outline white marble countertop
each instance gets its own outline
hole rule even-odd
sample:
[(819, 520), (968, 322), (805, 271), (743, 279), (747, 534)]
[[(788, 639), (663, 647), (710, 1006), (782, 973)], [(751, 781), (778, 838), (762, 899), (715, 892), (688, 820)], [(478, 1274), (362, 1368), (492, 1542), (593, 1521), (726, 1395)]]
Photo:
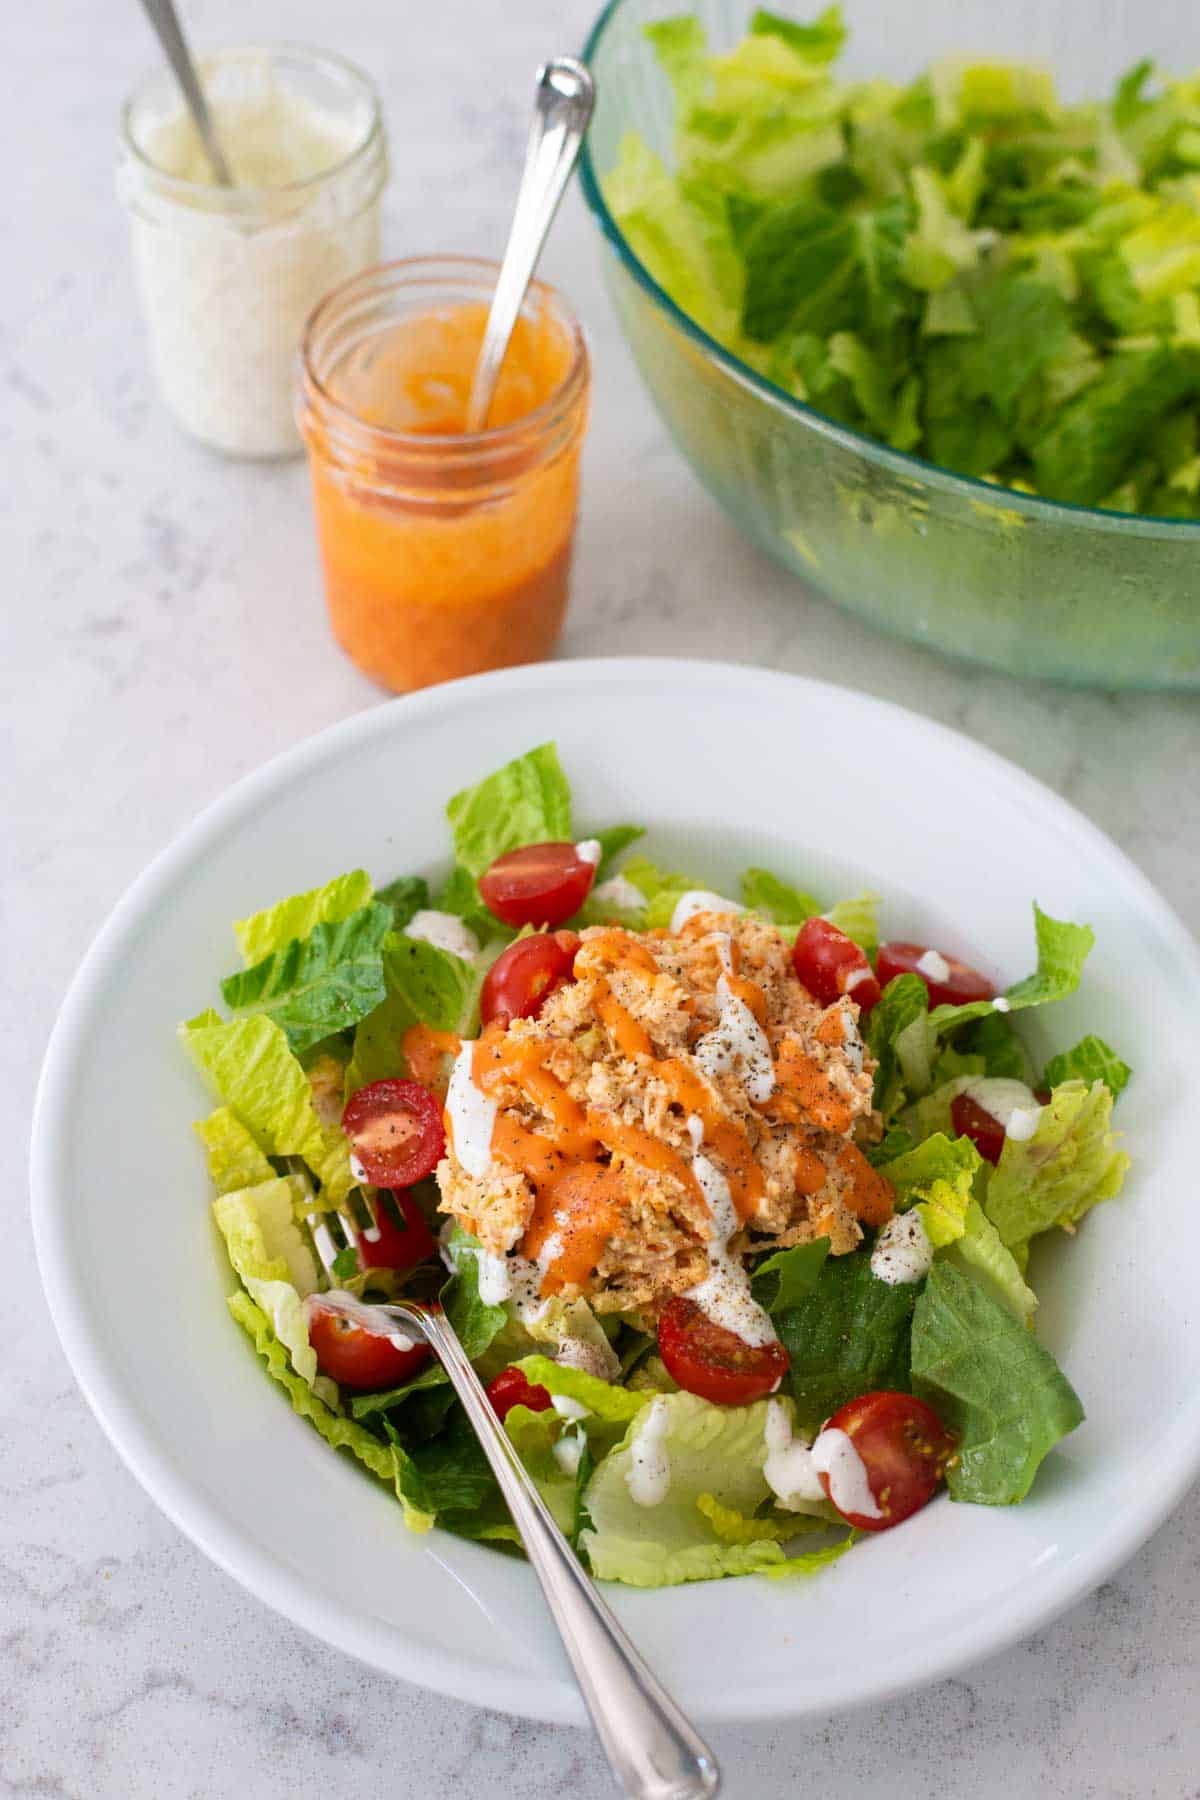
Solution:
[[(609, 1793), (600, 1757), (586, 1734), (500, 1718), (379, 1678), (276, 1618), (209, 1564), (160, 1515), (116, 1459), (74, 1387), (41, 1299), (25, 1224), (24, 1144), (38, 1060), (69, 975), (110, 905), (149, 858), (231, 780), (309, 732), (381, 699), (336, 652), (325, 628), (303, 467), (224, 464), (180, 439), (157, 404), (148, 380), (112, 175), (116, 109), (152, 52), (139, 8), (107, 6), (102, 31), (90, 0), (16, 8), (5, 35), (10, 141), (0, 379), (6, 470), (0, 513), (8, 578), (0, 678), (8, 776), (3, 941), (7, 995), (0, 1022), (6, 1318), (0, 1406), (0, 1794), (113, 1799), (268, 1800), (392, 1793), (598, 1797)], [(1200, 706), (1186, 699), (1072, 693), (980, 675), (877, 637), (798, 587), (741, 540), (694, 483), (644, 399), (600, 287), (596, 243), (573, 195), (546, 259), (591, 326), (597, 375), (581, 540), (565, 654), (691, 652), (810, 672), (887, 696), (968, 731), (1063, 791), (1131, 853), (1195, 929), (1200, 928)], [(1134, 1561), (1086, 1602), (1022, 1647), (873, 1716), (714, 1734), (734, 1800), (778, 1800), (799, 1792), (915, 1800), (947, 1785), (972, 1796), (1179, 1796), (1200, 1794), (1200, 1492), (1194, 1492)], [(498, 249), (524, 137), (523, 108), (538, 57), (582, 44), (590, 0), (445, 0), (421, 8), (374, 0), (332, 10), (314, 0), (256, 0), (253, 30), (262, 37), (329, 38), (373, 71), (385, 94), (396, 161), (385, 239), (390, 253)], [(249, 29), (232, 0), (193, 0), (195, 39), (220, 43)]]

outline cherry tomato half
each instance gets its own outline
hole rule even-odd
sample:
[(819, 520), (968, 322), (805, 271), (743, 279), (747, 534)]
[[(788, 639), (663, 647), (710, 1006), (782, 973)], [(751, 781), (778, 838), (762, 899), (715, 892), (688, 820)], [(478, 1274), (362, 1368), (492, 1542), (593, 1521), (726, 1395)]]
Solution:
[(813, 996), (825, 1005), (831, 1005), (844, 996), (856, 1001), (863, 1013), (869, 1012), (880, 999), (881, 989), (864, 951), (840, 929), (820, 916), (806, 920), (798, 933), (793, 949), (793, 967), (798, 978)]
[(999, 1162), (1006, 1138), (1004, 1125), (967, 1093), (955, 1095), (950, 1108), (952, 1125), (955, 1135), (968, 1137), (983, 1158), (994, 1165)]
[(580, 944), (578, 934), (568, 931), (558, 931), (550, 934), (541, 933), (515, 941), (502, 952), (485, 977), (480, 998), (481, 1021), (485, 1025), (496, 1019), (506, 1025), (513, 1019), (534, 1017), (552, 991), (573, 979), (573, 963)]
[(312, 1296), (304, 1303), (309, 1339), (321, 1372), (348, 1389), (366, 1392), (383, 1390), (406, 1382), (431, 1356), (427, 1343), (414, 1341), (409, 1348), (400, 1348), (388, 1334), (371, 1332), (363, 1323), (318, 1296)]
[(503, 1421), (511, 1409), (519, 1405), (536, 1412), (546, 1411), (552, 1407), (552, 1397), (544, 1386), (531, 1384), (523, 1372), (511, 1365), (498, 1375), (487, 1385), (487, 1396), (498, 1417)]
[(658, 1321), (658, 1348), (665, 1366), (679, 1386), (713, 1403), (731, 1405), (748, 1404), (775, 1391), (789, 1367), (789, 1357), (781, 1344), (751, 1345), (735, 1333), (711, 1321), (696, 1302), (678, 1294), (669, 1301)]
[(483, 902), (495, 916), (516, 929), (526, 925), (552, 927), (558, 926), (580, 909), (595, 880), (596, 865), (578, 854), (574, 843), (552, 842), (526, 846), (497, 858), (478, 880)]
[[(931, 1007), (943, 1004), (960, 1004), (993, 998), (996, 989), (981, 973), (955, 958), (929, 949), (918, 943), (895, 941), (880, 946), (877, 959), (878, 980), (884, 985), (900, 973), (915, 973), (926, 983)], [(925, 958), (933, 959), (935, 973), (920, 966)]]
[(445, 1140), (441, 1104), (427, 1088), (414, 1081), (385, 1078), (357, 1090), (348, 1101), (342, 1114), (342, 1128), (351, 1141), (354, 1153), (369, 1183), (382, 1187), (405, 1188), (431, 1174), (444, 1154)]
[[(383, 1268), (398, 1271), (409, 1270), (432, 1256), (436, 1249), (435, 1239), (417, 1201), (405, 1189), (391, 1193), (391, 1205), (383, 1192), (376, 1195), (374, 1206), (374, 1225), (370, 1230), (358, 1233), (357, 1246), (361, 1264), (366, 1268)], [(403, 1225), (397, 1224), (391, 1206), (399, 1213)]]
[[(827, 1422), (825, 1430), (840, 1430), (850, 1438), (866, 1469), (868, 1486), (883, 1517), (873, 1518), (858, 1513), (843, 1513), (848, 1522), (861, 1530), (882, 1531), (913, 1515), (931, 1499), (955, 1450), (955, 1440), (930, 1406), (910, 1394), (878, 1390), (858, 1397), (844, 1405)], [(820, 1480), (829, 1494), (829, 1477), (821, 1473)]]

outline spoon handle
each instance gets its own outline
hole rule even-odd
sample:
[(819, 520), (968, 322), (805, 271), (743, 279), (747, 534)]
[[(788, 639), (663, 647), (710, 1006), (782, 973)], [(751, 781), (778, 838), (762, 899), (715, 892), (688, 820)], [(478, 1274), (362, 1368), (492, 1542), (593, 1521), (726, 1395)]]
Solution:
[(490, 308), (486, 331), (474, 374), (466, 418), (467, 432), (483, 430), (508, 344), (551, 223), (580, 150), (595, 102), (595, 88), (588, 68), (572, 57), (557, 57), (544, 64), (538, 72), (534, 112), (520, 189), (506, 250)]
[(490, 1404), (481, 1383), (457, 1337), (438, 1307), (412, 1305), (399, 1301), (380, 1310), (416, 1326), (430, 1342), (455, 1389), (495, 1475), (552, 1614), (611, 1769), (627, 1800), (709, 1800), (719, 1792), (720, 1772), (711, 1751), (649, 1669), (589, 1579), (549, 1511)]
[(157, 34), (164, 52), (182, 91), (218, 184), (227, 188), (235, 185), (231, 170), (219, 143), (205, 97), (172, 0), (143, 0), (144, 9)]

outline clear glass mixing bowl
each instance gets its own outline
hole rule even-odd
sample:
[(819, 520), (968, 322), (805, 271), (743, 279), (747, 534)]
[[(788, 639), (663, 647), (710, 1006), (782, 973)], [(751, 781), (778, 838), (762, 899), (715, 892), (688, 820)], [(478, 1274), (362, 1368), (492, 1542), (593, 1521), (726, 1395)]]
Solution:
[[(584, 55), (595, 73), (599, 99), (581, 169), (586, 199), (604, 234), (606, 279), (622, 328), (660, 415), (702, 482), (750, 537), (802, 578), (884, 630), (1014, 674), (1103, 686), (1200, 689), (1200, 522), (1145, 518), (1050, 501), (947, 473), (834, 423), (752, 371), (683, 314), (633, 254), (605, 204), (600, 182), (616, 162), (622, 133), (635, 129), (669, 162), (674, 105), (643, 28), (647, 22), (691, 10), (703, 20), (714, 48), (729, 48), (743, 35), (754, 7), (744, 0), (612, 0), (591, 33)], [(1066, 98), (1106, 92), (1117, 75), (1145, 56), (1183, 73), (1198, 59), (1190, 6), (1162, 0), (1131, 8), (1117, 0), (1078, 0), (1046, 7), (1035, 0), (924, 0), (920, 8), (896, 8), (893, 0), (848, 0), (847, 73), (910, 79), (930, 58), (953, 51), (1042, 61), (1052, 67)]]

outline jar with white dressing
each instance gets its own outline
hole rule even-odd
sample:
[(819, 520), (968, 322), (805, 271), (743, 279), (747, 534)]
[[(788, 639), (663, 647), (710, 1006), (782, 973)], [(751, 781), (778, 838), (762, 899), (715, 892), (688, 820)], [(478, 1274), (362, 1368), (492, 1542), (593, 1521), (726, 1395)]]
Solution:
[(218, 186), (172, 75), (164, 69), (144, 80), (123, 109), (119, 188), (131, 219), (134, 262), (158, 385), (181, 427), (210, 448), (235, 456), (269, 458), (295, 454), (302, 446), (293, 408), (296, 359), (306, 318), (324, 294), (379, 258), (379, 201), (388, 171), (380, 101), (368, 78), (338, 55), (297, 46), (281, 45), (225, 50), (202, 60), (200, 71), (216, 130), (235, 178), (234, 188)]

